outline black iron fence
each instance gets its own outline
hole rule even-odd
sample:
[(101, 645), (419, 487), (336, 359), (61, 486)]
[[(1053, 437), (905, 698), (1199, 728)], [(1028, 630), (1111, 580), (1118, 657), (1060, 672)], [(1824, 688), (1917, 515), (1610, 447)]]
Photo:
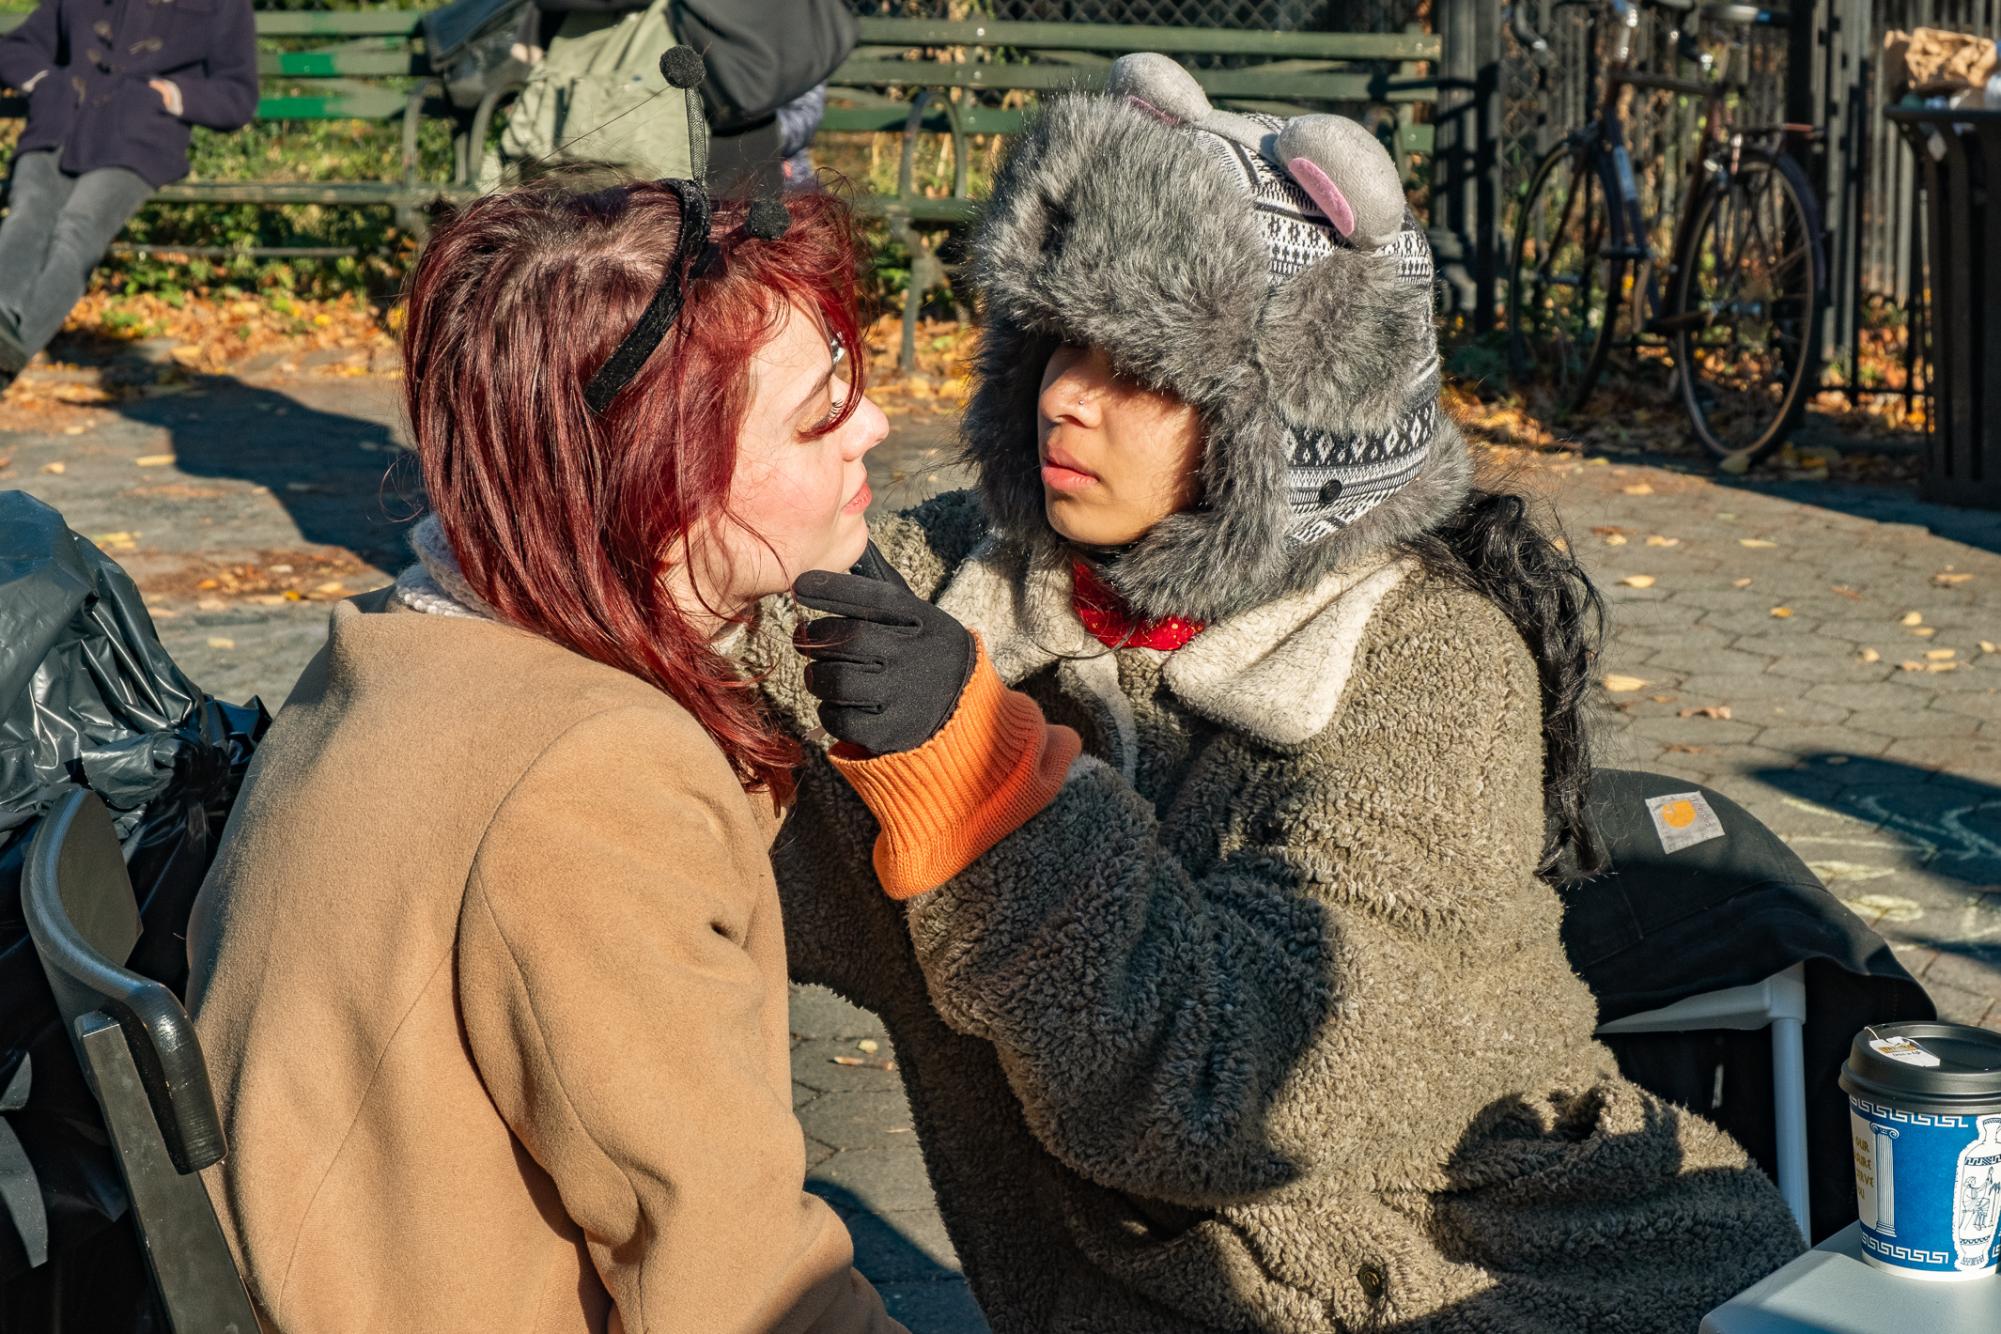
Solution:
[[(1586, 43), (1609, 41), (1608, 6), (1558, 8), (1554, 0), (1515, 0), (1530, 23), (1549, 40), (1559, 57), (1547, 71), (1534, 64), (1503, 29), (1500, 0), (857, 0), (857, 9), (872, 13), (1238, 28), (1280, 31), (1435, 32), (1442, 40), (1445, 90), (1430, 114), (1437, 129), (1426, 200), (1450, 310), (1478, 329), (1492, 326), (1514, 206), (1542, 152), (1590, 115), (1599, 91), (1586, 85)], [(1744, 126), (1810, 125), (1815, 135), (1794, 142), (1822, 198), (1833, 301), (1823, 339), (1830, 366), (1852, 371), (1863, 315), (1872, 301), (1909, 305), (1919, 290), (1913, 263), (1919, 186), (1907, 155), (1881, 114), (1887, 103), (1879, 55), (1885, 31), (1923, 25), (1986, 33), (2001, 31), (2001, 0), (1796, 0), (1791, 28), (1735, 30), (1736, 58), (1751, 61), (1753, 78), (1733, 118)], [(1698, 105), (1667, 93), (1635, 93), (1626, 109), (1627, 128), (1648, 214), (1663, 228), (1672, 224), (1696, 144)], [(1644, 9), (1636, 49), (1655, 72), (1669, 73), (1674, 14)]]
[[(1920, 278), (1914, 266), (1919, 235), (1919, 179), (1895, 131), (1883, 116), (1890, 94), (1880, 56), (1885, 32), (1924, 26), (1987, 34), (2001, 32), (2001, 0), (1797, 0), (1789, 30), (1752, 30), (1745, 38), (1754, 74), (1748, 98), (1733, 114), (1740, 125), (1810, 125), (1814, 136), (1793, 143), (1821, 195), (1833, 297), (1822, 339), (1828, 365), (1853, 384), (1861, 329), (1873, 302), (1908, 308), (1920, 297)], [(1501, 171), (1506, 199), (1515, 201), (1543, 150), (1590, 115), (1598, 90), (1585, 87), (1585, 42), (1606, 40), (1600, 9), (1556, 8), (1553, 0), (1518, 0), (1525, 16), (1550, 42), (1560, 58), (1544, 72), (1508, 37), (1502, 57)], [(1649, 216), (1666, 223), (1679, 203), (1699, 107), (1667, 94), (1641, 94), (1628, 106), (1628, 131)], [(1644, 10), (1637, 48), (1656, 72), (1666, 73), (1674, 14)]]

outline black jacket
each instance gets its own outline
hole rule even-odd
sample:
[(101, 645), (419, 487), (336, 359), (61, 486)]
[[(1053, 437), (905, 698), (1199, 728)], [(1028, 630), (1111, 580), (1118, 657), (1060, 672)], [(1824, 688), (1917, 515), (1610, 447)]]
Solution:
[[(28, 19), (0, 41), (0, 85), (21, 89), (30, 82), (28, 118), (16, 152), (57, 149), (61, 168), (72, 175), (110, 166), (130, 169), (157, 187), (186, 176), (191, 125), (231, 131), (249, 122), (259, 99), (254, 22), (250, 0), (44, 0)], [(180, 90), (182, 114), (172, 115), (149, 80), (168, 79)]]

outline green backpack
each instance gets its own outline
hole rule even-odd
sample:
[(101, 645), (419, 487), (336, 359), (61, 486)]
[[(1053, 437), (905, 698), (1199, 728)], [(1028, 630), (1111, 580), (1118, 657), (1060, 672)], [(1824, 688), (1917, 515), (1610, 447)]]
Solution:
[(509, 111), (497, 154), (488, 154), (478, 182), (484, 191), (517, 182), (543, 164), (595, 164), (617, 169), (640, 179), (687, 178), (691, 170), (686, 98), (670, 89), (659, 69), (660, 56), (677, 42), (668, 20), (668, 0), (655, 0), (644, 9), (621, 14), (574, 11), (568, 14)]

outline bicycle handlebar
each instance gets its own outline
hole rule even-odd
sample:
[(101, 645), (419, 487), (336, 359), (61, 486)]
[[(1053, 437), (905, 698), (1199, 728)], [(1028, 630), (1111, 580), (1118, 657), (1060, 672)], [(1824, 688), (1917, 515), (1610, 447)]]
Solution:
[(1546, 40), (1533, 30), (1526, 21), (1519, 6), (1511, 5), (1506, 10), (1508, 27), (1516, 40), (1536, 64), (1545, 68), (1551, 67), (1555, 62), (1555, 57)]
[(1750, 26), (1789, 27), (1792, 13), (1788, 10), (1722, 0), (1717, 3), (1709, 3), (1702, 6), (1703, 16), (1722, 22)]
[[(1790, 10), (1722, 0), (1703, 3), (1699, 0), (1608, 0), (1613, 12), (1622, 17), (1638, 8), (1653, 8), (1680, 14), (1700, 12), (1703, 17), (1721, 22), (1747, 26), (1788, 27), (1792, 23)], [(1530, 26), (1519, 5), (1509, 5), (1505, 10), (1508, 26), (1515, 39), (1538, 65), (1548, 68), (1554, 64), (1555, 57), (1546, 40)], [(1598, 0), (1554, 0), (1550, 9), (1570, 7), (1596, 7)]]

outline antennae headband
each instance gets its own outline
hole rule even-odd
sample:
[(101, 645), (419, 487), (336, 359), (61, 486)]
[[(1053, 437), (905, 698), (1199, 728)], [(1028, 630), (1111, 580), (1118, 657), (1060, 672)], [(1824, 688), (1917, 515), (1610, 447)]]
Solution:
[[(637, 323), (585, 388), (585, 398), (593, 413), (602, 414), (656, 350), (682, 309), (693, 274), (710, 255), (709, 234), (713, 208), (705, 186), (708, 138), (699, 86), (704, 76), (704, 63), (690, 47), (676, 46), (661, 55), (660, 70), (669, 87), (681, 90), (687, 100), (692, 180), (671, 179), (660, 182), (675, 194), (681, 205), (679, 234), (675, 251), (657, 289)], [(752, 203), (742, 228), (748, 235), (772, 241), (783, 235), (792, 221), (781, 200), (766, 199)]]
[(601, 414), (635, 375), (656, 349), (679, 314), (685, 299), (690, 263), (707, 243), (711, 214), (710, 202), (703, 186), (695, 181), (667, 180), (661, 183), (674, 192), (682, 208), (677, 246), (656, 291), (636, 324), (586, 387), (585, 398), (592, 411)]

